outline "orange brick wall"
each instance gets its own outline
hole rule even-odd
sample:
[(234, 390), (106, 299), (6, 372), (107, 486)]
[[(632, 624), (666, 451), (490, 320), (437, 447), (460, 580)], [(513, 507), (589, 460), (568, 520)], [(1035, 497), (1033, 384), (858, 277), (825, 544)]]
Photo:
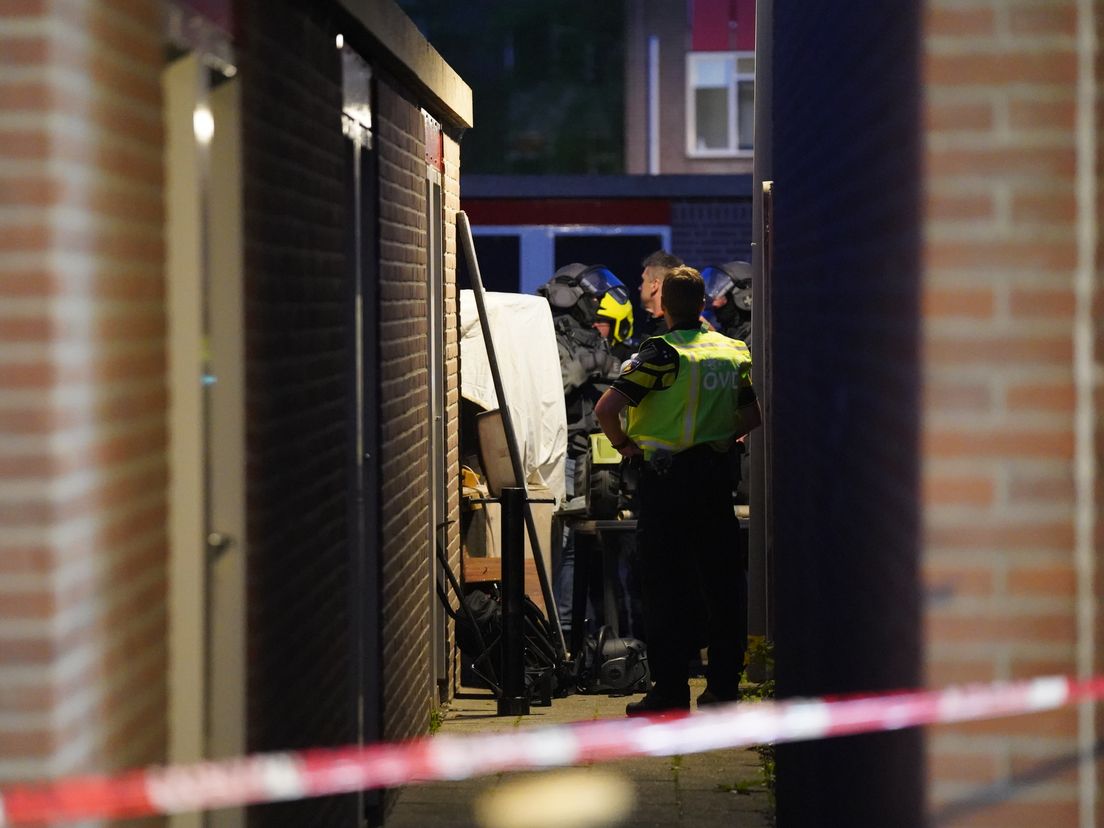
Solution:
[(125, 3), (7, 3), (0, 32), (0, 781), (163, 761), (166, 741), (166, 457), (165, 318), (163, 303), (160, 4), (140, 1)]
[[(447, 449), (445, 475), (449, 483), (447, 507), (447, 550), (451, 569), (455, 573), (460, 573), (460, 452), (459, 448), (460, 394), (459, 297), (456, 274), (457, 257), (461, 255), (456, 230), (456, 214), (460, 207), (460, 144), (445, 134), (444, 141), (444, 163), (443, 190), (444, 194), (445, 308), (445, 348)], [(459, 685), (458, 666), (450, 659), (454, 672), (451, 677), (450, 689)]]
[[(928, 0), (924, 38), (926, 165), (923, 482), (924, 486), (927, 674), (929, 685), (1076, 672), (1075, 478), (1074, 280), (1078, 262), (1076, 178), (1077, 3), (1073, 0)], [(936, 808), (1076, 749), (1076, 711), (1054, 714), (930, 731), (930, 800)], [(982, 809), (969, 818), (968, 825), (1076, 824), (1076, 774), (1067, 772), (1023, 789), (1013, 805)]]

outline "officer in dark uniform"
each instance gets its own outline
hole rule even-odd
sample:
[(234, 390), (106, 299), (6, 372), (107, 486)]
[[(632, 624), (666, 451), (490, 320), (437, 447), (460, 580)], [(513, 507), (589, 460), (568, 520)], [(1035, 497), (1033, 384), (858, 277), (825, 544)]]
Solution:
[[(623, 359), (612, 350), (630, 339), (633, 331), (632, 308), (625, 285), (603, 265), (572, 263), (558, 269), (550, 280), (536, 291), (550, 302), (558, 348), (568, 425), (568, 491), (576, 496), (586, 492), (589, 465), (586, 461), (590, 448), (590, 435), (600, 430), (594, 414), (594, 405), (618, 375)], [(554, 580), (558, 610), (565, 635), (571, 634), (575, 553), (573, 533), (569, 533)]]
[[(647, 340), (596, 406), (595, 412), (604, 432), (622, 456), (640, 462), (638, 536), (650, 668), (655, 684), (644, 698), (627, 706), (629, 716), (689, 708), (687, 649), (693, 633), (689, 605), (704, 603), (708, 622), (708, 685), (698, 705), (737, 699), (746, 643), (747, 597), (743, 562), (733, 539), (737, 536), (728, 453), (734, 441), (759, 424), (761, 415), (751, 382), (751, 356), (745, 344), (706, 329), (700, 322), (705, 297), (704, 282), (696, 270), (683, 266), (674, 269), (662, 283), (662, 307), (669, 331)], [(627, 413), (627, 425), (622, 427), (621, 412)]]
[(632, 308), (624, 285), (604, 266), (572, 263), (557, 270), (551, 279), (536, 291), (550, 302), (558, 348), (568, 422), (568, 457), (575, 460), (586, 452), (589, 444), (588, 435), (599, 429), (593, 414), (594, 404), (617, 376), (622, 362), (612, 351), (612, 346), (630, 339), (633, 328)]

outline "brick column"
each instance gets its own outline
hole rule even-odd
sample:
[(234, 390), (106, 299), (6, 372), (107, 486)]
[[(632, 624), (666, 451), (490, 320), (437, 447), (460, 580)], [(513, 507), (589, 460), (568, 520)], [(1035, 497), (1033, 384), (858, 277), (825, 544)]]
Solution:
[[(447, 507), (448, 531), (448, 554), (450, 566), (455, 574), (460, 572), (461, 543), (460, 538), (460, 452), (459, 448), (460, 392), (459, 297), (457, 282), (457, 257), (461, 254), (458, 243), (455, 219), (460, 206), (460, 144), (445, 134), (444, 141), (444, 158), (445, 170), (443, 178), (444, 201), (445, 299), (445, 373), (447, 378), (446, 401), (447, 442), (446, 477), (450, 482)], [(454, 674), (452, 685), (458, 687), (458, 675)], [(458, 664), (452, 663), (453, 668), (458, 674)]]
[(160, 71), (162, 64), (159, 3), (7, 4), (0, 36), (0, 706), (0, 781), (151, 763), (164, 759), (166, 736), (166, 420)]
[(380, 385), (382, 444), (381, 472), (383, 531), (382, 570), (384, 663), (383, 667), (384, 737), (405, 738), (424, 732), (431, 696), (429, 671), (429, 584), (427, 564), (431, 556), (427, 536), (429, 476), (427, 458), (429, 444), (426, 281), (426, 218), (424, 125), (420, 108), (395, 90), (399, 86), (384, 76), (378, 80), (378, 136), (380, 203)]
[[(1075, 277), (1078, 265), (1077, 146), (1077, 3), (1073, 0), (929, 0), (924, 37), (926, 97), (925, 352), (924, 466), (927, 669), (929, 684), (1076, 672), (1077, 622), (1075, 411), (1078, 399), (1074, 371)], [(1077, 711), (1070, 710), (930, 731), (930, 797), (934, 808), (1076, 750)], [(985, 808), (970, 818), (970, 825), (1078, 824), (1078, 796), (1075, 770), (1025, 787), (1015, 800)]]

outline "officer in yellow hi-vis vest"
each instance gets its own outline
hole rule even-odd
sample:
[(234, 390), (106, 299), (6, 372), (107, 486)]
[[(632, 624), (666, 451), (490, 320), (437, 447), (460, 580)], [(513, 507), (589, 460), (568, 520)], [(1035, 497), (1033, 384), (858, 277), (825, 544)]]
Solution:
[[(638, 535), (649, 665), (655, 684), (644, 698), (627, 706), (629, 716), (689, 709), (688, 652), (692, 645), (692, 603), (704, 602), (708, 627), (708, 683), (698, 705), (736, 700), (746, 644), (747, 612), (746, 575), (736, 542), (738, 527), (733, 508), (730, 464), (727, 453), (735, 441), (760, 424), (761, 414), (751, 382), (751, 358), (746, 344), (707, 330), (700, 322), (705, 293), (703, 280), (695, 269), (681, 265), (670, 272), (662, 285), (662, 306), (669, 332), (646, 340), (594, 408), (602, 429), (622, 456), (640, 465)], [(627, 408), (627, 425), (622, 427), (621, 414)]]

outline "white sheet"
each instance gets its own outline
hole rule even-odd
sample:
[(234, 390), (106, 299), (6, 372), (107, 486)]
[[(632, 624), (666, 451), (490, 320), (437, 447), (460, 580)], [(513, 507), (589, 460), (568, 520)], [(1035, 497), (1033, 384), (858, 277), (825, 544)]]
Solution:
[[(494, 292), (485, 294), (487, 312), (504, 389), (529, 484), (545, 486), (561, 502), (565, 494), (564, 461), (566, 456), (567, 428), (559, 359), (550, 309), (547, 300), (537, 296)], [(460, 294), (461, 395), (488, 410), (498, 408), (498, 403), (473, 291), (463, 290)]]

